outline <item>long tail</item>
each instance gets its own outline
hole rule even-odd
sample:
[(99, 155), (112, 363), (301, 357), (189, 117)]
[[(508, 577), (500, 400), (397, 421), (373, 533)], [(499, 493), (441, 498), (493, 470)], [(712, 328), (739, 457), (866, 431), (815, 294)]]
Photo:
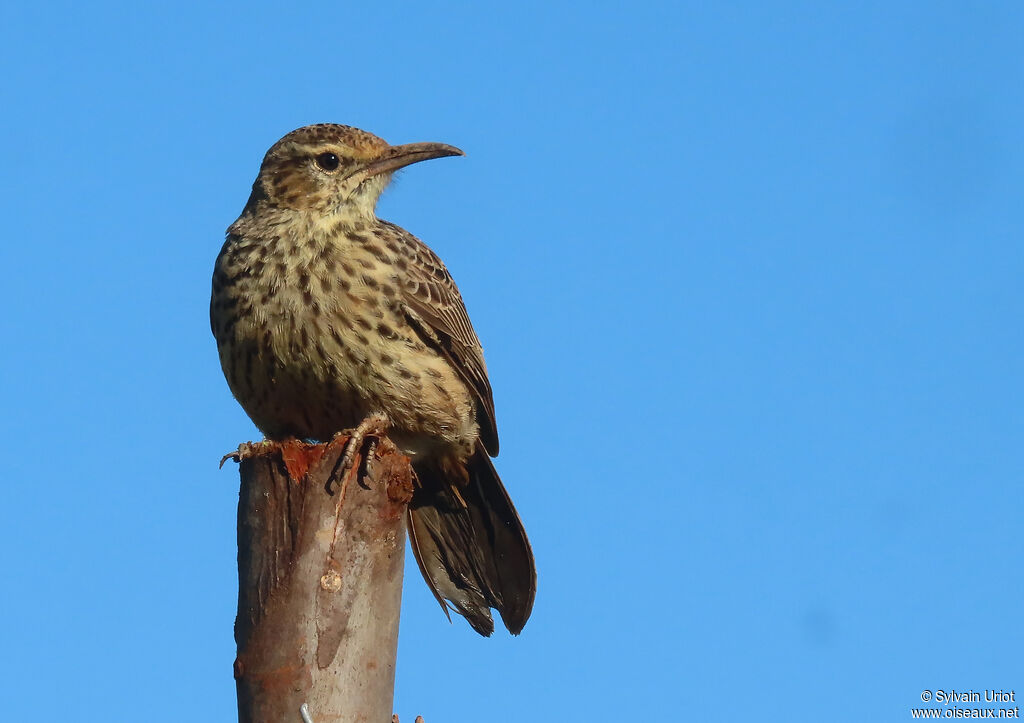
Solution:
[(490, 608), (497, 609), (507, 629), (514, 635), (521, 631), (530, 615), (536, 590), (536, 574), (532, 552), (520, 519), (486, 451), (479, 442), (475, 452), (466, 464), (468, 482), (451, 478), (460, 476), (444, 472), (440, 465), (427, 463), (416, 468), (420, 484), (409, 507), (409, 533), (413, 551), (423, 576), (448, 615), (446, 600), (482, 635), (488, 636), (495, 630)]

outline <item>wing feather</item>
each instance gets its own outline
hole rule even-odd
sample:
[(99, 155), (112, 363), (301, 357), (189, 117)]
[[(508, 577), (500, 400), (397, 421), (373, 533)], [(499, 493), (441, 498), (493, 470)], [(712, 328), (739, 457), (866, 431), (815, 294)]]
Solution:
[(451, 275), (436, 254), (420, 240), (399, 227), (385, 222), (397, 242), (401, 245), (408, 263), (402, 275), (402, 295), (406, 317), (425, 342), (444, 355), (471, 391), (477, 403), (477, 420), (480, 427), (481, 440), (490, 456), (496, 456), (499, 448), (492, 389), (488, 377), (481, 344), (473, 328), (460, 293)]

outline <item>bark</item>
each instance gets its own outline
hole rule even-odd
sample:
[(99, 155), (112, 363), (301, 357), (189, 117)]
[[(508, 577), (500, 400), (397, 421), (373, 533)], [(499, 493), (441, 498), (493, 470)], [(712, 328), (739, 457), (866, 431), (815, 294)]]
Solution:
[(240, 723), (299, 723), (303, 703), (313, 723), (384, 723), (391, 720), (405, 541), (405, 510), (412, 493), (410, 462), (384, 437), (364, 465), (361, 454), (344, 481), (338, 468), (344, 442), (318, 446), (296, 442), (243, 445), (233, 457), (240, 462), (241, 485), (238, 512), (239, 601), (234, 634), (238, 648), (235, 671)]

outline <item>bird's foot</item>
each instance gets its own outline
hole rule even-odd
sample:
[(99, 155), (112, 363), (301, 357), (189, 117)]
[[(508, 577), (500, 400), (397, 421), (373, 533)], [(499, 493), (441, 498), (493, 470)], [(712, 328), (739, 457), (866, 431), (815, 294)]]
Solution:
[(221, 459), (219, 465), (221, 469), (226, 461), (230, 459), (239, 463), (243, 460), (268, 454), (278, 448), (275, 443), (269, 440), (265, 440), (257, 442), (247, 442), (240, 444), (237, 449), (224, 455)]
[(221, 468), (229, 458), (239, 463), (247, 459), (278, 455), (284, 463), (291, 480), (297, 484), (304, 480), (310, 468), (316, 465), (327, 451), (328, 445), (311, 443), (294, 438), (287, 438), (282, 440), (265, 439), (259, 442), (247, 442), (239, 445), (238, 449), (225, 455), (220, 462)]
[(390, 422), (384, 413), (374, 413), (365, 418), (356, 428), (347, 433), (338, 433), (332, 440), (330, 444), (341, 443), (343, 438), (347, 437), (344, 442), (344, 451), (335, 469), (335, 475), (345, 481), (352, 470), (356, 468), (356, 458), (366, 442), (368, 447), (365, 460), (372, 458), (376, 451), (379, 438), (387, 433), (390, 426)]

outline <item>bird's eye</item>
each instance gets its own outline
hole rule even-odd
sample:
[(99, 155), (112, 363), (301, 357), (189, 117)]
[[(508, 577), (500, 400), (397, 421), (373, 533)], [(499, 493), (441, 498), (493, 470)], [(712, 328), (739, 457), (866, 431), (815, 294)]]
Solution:
[(340, 163), (339, 157), (335, 154), (330, 152), (325, 152), (316, 156), (315, 161), (320, 168), (326, 171), (333, 171), (337, 169)]

